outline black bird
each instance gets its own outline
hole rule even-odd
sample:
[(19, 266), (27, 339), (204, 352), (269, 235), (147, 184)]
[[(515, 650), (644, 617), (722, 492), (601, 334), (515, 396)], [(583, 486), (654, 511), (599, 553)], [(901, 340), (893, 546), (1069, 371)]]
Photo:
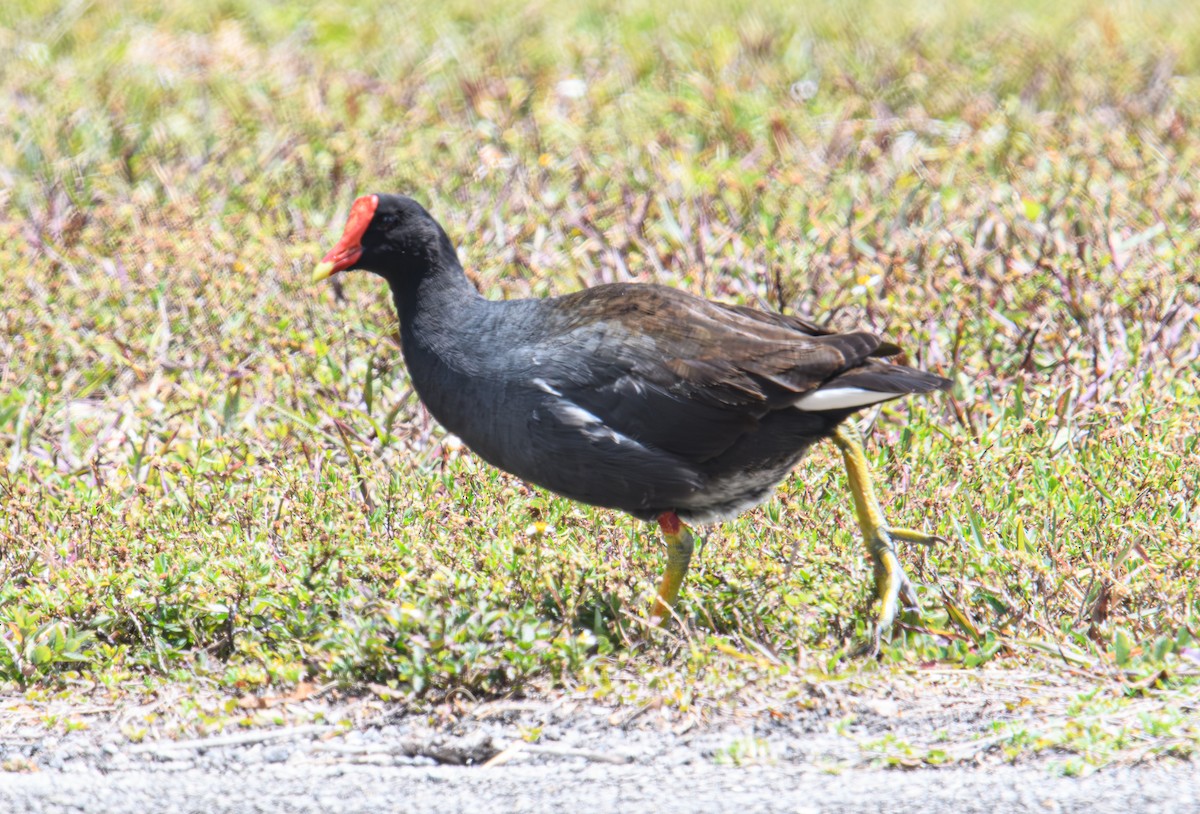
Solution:
[(403, 353), (415, 390), (434, 417), (488, 463), (566, 497), (658, 522), (668, 546), (668, 562), (651, 615), (656, 624), (671, 612), (690, 561), (694, 539), (683, 522), (710, 523), (764, 502), (813, 444), (829, 438), (842, 450), (858, 517), (874, 567), (882, 630), (893, 622), (901, 596), (915, 608), (916, 595), (895, 554), (892, 540), (928, 543), (940, 538), (885, 525), (859, 435), (849, 417), (863, 407), (909, 394), (948, 389), (948, 379), (880, 359), (900, 350), (866, 331), (838, 334), (799, 318), (709, 301), (679, 290), (652, 284), (606, 284), (556, 298), (491, 301), (481, 296), (467, 278), (447, 233), (419, 203), (401, 195), (375, 194), (356, 199), (340, 241), (312, 273), (314, 283), (346, 269), (374, 271), (389, 283), (399, 317)]

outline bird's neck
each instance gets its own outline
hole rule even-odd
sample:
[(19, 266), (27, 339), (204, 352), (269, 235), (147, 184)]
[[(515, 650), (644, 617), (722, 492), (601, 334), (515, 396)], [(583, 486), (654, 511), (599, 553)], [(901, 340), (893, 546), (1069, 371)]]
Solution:
[(452, 253), (436, 259), (423, 273), (394, 277), (391, 282), (394, 299), (400, 321), (402, 347), (412, 375), (420, 390), (423, 377), (441, 377), (475, 373), (476, 361), (484, 351), (478, 338), (481, 330), (489, 326), (494, 319), (492, 303), (480, 294), (466, 276), (456, 257)]
[(456, 258), (435, 262), (423, 274), (407, 276), (392, 281), (392, 290), (401, 324), (415, 326), (421, 322), (441, 319), (481, 304), (484, 300), (468, 279)]
[(452, 265), (424, 275), (406, 287), (393, 287), (393, 293), (400, 320), (402, 350), (412, 383), (425, 406), (442, 425), (474, 446), (486, 443), (490, 424), (480, 418), (480, 402), (490, 403), (496, 383), (489, 367), (492, 352), (496, 350), (495, 335), (504, 323), (503, 314), (505, 303), (490, 301), (480, 295), (456, 262)]
[(435, 343), (441, 336), (452, 336), (461, 325), (460, 321), (486, 302), (467, 278), (453, 245), (444, 231), (438, 229), (437, 239), (402, 255), (402, 264), (385, 274), (391, 287), (401, 326), (402, 336), (413, 334)]

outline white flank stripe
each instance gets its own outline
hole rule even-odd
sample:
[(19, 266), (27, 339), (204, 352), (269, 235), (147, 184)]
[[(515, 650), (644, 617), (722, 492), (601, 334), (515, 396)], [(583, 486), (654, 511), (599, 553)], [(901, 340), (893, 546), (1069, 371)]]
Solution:
[(561, 397), (562, 393), (544, 380), (540, 378), (534, 378), (531, 383), (543, 391), (551, 395)]
[(552, 408), (556, 413), (563, 424), (573, 427), (585, 427), (602, 425), (601, 420), (591, 412), (572, 403), (565, 401), (559, 401), (554, 404)]
[(800, 410), (814, 412), (854, 408), (873, 404), (902, 396), (902, 393), (881, 392), (849, 387), (820, 389), (807, 394), (795, 402), (794, 406)]

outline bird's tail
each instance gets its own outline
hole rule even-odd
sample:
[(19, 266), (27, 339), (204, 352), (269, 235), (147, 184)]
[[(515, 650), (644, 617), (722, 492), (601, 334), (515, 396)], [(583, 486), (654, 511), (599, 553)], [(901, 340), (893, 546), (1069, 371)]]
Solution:
[(949, 379), (924, 371), (902, 365), (873, 361), (838, 375), (836, 378), (819, 388), (806, 394), (795, 403), (796, 408), (811, 412), (833, 411), (858, 408), (912, 394), (919, 394), (949, 389), (952, 383)]

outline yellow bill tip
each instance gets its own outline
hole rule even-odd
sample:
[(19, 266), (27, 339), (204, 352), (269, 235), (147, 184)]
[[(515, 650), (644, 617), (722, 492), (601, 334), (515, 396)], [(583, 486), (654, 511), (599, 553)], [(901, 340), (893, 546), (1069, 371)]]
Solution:
[(328, 278), (334, 274), (334, 262), (326, 261), (318, 264), (313, 270), (311, 277), (311, 282), (316, 283), (320, 282)]

